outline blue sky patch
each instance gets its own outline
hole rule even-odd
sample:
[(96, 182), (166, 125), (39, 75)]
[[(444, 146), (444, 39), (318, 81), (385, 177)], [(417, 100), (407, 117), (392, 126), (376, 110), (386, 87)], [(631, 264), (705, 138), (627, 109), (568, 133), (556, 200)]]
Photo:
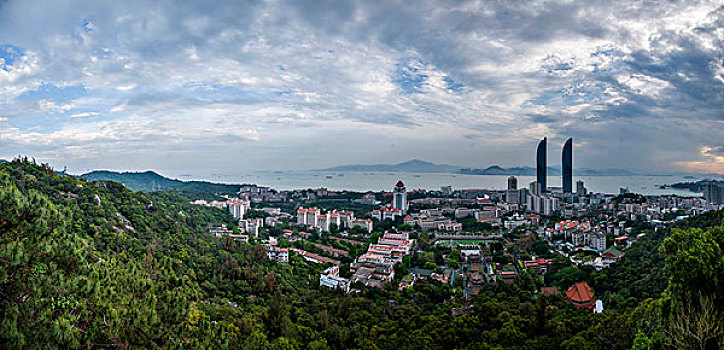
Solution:
[(82, 22), (81, 27), (84, 31), (88, 33), (93, 32), (95, 28), (95, 24), (89, 19), (84, 19)]
[(9, 71), (9, 66), (11, 66), (19, 59), (25, 55), (25, 49), (11, 45), (7, 44), (2, 44), (0, 47), (0, 59), (2, 59), (0, 62), (0, 69), (7, 71)]
[(447, 89), (452, 92), (457, 93), (461, 93), (463, 89), (464, 85), (455, 81), (451, 78), (447, 76), (443, 78), (447, 85)]
[(394, 74), (393, 81), (402, 89), (404, 93), (410, 94), (423, 92), (423, 87), (429, 76), (422, 71), (428, 64), (421, 59), (413, 57), (407, 57), (399, 60)]
[(72, 100), (87, 96), (87, 89), (82, 85), (75, 85), (60, 87), (51, 83), (43, 83), (35, 90), (26, 91), (18, 97), (18, 99), (37, 100), (48, 99), (46, 100), (65, 101)]

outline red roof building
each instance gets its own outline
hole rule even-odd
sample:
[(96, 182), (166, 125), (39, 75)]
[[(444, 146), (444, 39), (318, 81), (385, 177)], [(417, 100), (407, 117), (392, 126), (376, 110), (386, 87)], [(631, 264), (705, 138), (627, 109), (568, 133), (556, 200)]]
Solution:
[(572, 304), (578, 309), (583, 308), (593, 309), (595, 305), (595, 301), (594, 294), (590, 287), (584, 280), (580, 282), (576, 282), (566, 290), (565, 295), (567, 301)]

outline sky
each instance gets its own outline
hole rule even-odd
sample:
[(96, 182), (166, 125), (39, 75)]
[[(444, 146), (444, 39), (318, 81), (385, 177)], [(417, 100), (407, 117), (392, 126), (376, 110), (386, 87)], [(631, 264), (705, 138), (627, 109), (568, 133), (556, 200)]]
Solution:
[(371, 1), (314, 0), (310, 1), (144, 1), (0, 0), (0, 159), (26, 155), (76, 174), (93, 169), (138, 170), (152, 169), (169, 174), (189, 174), (196, 177), (267, 170), (319, 169), (344, 164), (397, 163), (416, 158), (434, 162), (481, 168), (496, 164), (504, 166), (533, 166), (537, 141), (548, 136), (549, 165), (560, 164), (560, 150), (567, 137), (573, 137), (575, 168), (621, 168), (648, 173), (684, 172), (724, 174), (724, 5), (719, 1)]

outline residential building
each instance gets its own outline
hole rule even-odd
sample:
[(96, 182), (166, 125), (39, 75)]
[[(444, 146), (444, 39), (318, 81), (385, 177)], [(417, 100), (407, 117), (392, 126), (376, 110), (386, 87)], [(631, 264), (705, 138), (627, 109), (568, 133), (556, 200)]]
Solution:
[(240, 241), (246, 243), (250, 242), (249, 241), (249, 235), (242, 235), (230, 234), (225, 237), (227, 237), (236, 241)]
[(576, 194), (579, 196), (583, 196), (587, 195), (587, 190), (584, 185), (584, 183), (582, 180), (578, 180), (576, 183)]
[(275, 245), (267, 245), (267, 254), (268, 258), (277, 262), (286, 264), (289, 260), (289, 250), (286, 248), (281, 248)]
[(374, 218), (380, 221), (383, 221), (387, 219), (394, 220), (397, 216), (401, 216), (404, 214), (400, 208), (392, 207), (384, 207), (377, 210), (373, 210), (371, 214), (373, 218)]
[(724, 204), (724, 185), (711, 181), (705, 184), (703, 195), (709, 205), (719, 205)]
[(371, 233), (373, 230), (373, 223), (371, 219), (365, 219), (367, 220), (360, 219), (358, 220), (353, 220), (351, 223), (350, 228), (357, 227), (361, 227), (367, 230), (368, 233)]
[(333, 289), (340, 289), (348, 293), (350, 288), (350, 280), (339, 276), (339, 266), (331, 266), (320, 273), (319, 285), (325, 287)]
[(228, 208), (230, 212), (235, 219), (239, 219), (243, 218), (245, 213), (251, 208), (250, 201), (246, 199), (232, 199), (227, 202)]
[(258, 237), (260, 228), (264, 227), (264, 218), (255, 218), (253, 219), (243, 219), (239, 220), (239, 228), (241, 232), (250, 234), (254, 236), (255, 238)]
[(214, 227), (210, 228), (210, 233), (213, 234), (218, 237), (228, 235), (233, 233), (233, 230), (229, 229), (228, 229), (226, 225), (223, 225), (219, 227)]
[(595, 234), (591, 234), (589, 237), (589, 244), (591, 248), (595, 249), (600, 253), (604, 252), (606, 249), (606, 234), (596, 233)]

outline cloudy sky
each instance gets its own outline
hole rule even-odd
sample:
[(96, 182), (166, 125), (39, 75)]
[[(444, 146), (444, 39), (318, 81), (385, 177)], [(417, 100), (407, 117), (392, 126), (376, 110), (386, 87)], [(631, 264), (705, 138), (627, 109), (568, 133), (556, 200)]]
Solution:
[(142, 170), (155, 169), (168, 174), (246, 173), (258, 170), (312, 169), (351, 163), (396, 163), (413, 158), (472, 167), (533, 165), (536, 142), (546, 135), (549, 139), (549, 164), (560, 164), (559, 149), (567, 137), (573, 137), (575, 167), (600, 168), (616, 167), (648, 172), (678, 171), (724, 173), (724, 7), (720, 1), (381, 1), (149, 1), (116, 1), (0, 0), (0, 157), (8, 159), (23, 154), (79, 174), (90, 169)]

